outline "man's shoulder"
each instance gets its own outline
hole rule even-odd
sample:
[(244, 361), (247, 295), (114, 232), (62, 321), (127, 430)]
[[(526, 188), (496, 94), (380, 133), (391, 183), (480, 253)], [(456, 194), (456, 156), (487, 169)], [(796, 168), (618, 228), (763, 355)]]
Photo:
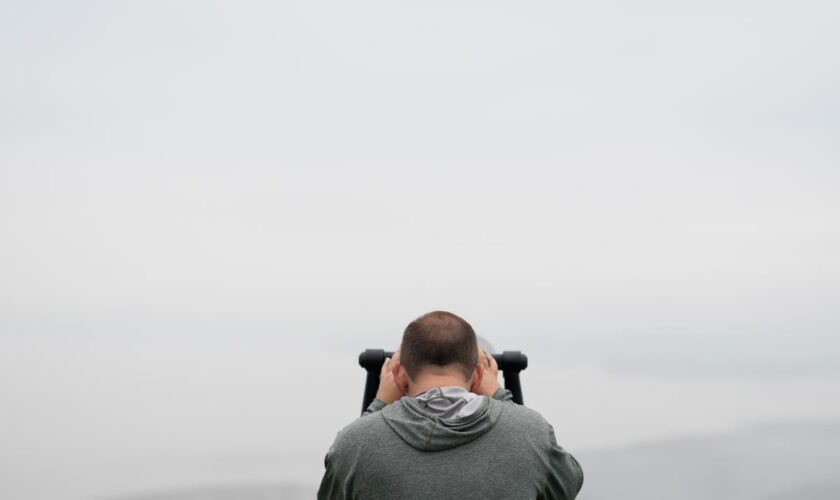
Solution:
[(530, 435), (541, 438), (548, 436), (552, 428), (549, 422), (537, 411), (528, 407), (517, 404), (510, 401), (495, 401), (496, 404), (502, 405), (502, 410), (499, 417), (498, 425), (509, 431), (514, 431), (518, 434), (525, 435)]
[(356, 448), (367, 442), (371, 442), (376, 439), (381, 438), (383, 428), (387, 426), (382, 417), (381, 411), (357, 418), (338, 432), (333, 447), (338, 450), (348, 446)]
[(546, 419), (537, 411), (531, 408), (509, 401), (504, 401), (492, 400), (496, 404), (502, 405), (503, 409), (502, 413), (502, 417), (515, 420), (532, 425), (537, 426), (549, 425)]

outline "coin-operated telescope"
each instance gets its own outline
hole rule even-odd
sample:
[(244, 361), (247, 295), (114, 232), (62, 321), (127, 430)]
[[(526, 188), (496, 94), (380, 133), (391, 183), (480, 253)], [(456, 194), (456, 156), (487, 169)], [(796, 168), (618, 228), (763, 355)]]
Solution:
[[(521, 371), (527, 368), (528, 364), (527, 356), (519, 351), (504, 351), (500, 353), (494, 353), (491, 345), (485, 340), (479, 337), (479, 346), (486, 352), (491, 353), (503, 375), (505, 388), (511, 392), (515, 403), (522, 405), (524, 404), (521, 385), (519, 375)], [(374, 399), (379, 387), (379, 377), (385, 358), (391, 358), (394, 353), (380, 349), (367, 349), (359, 355), (359, 365), (366, 370), (366, 380), (361, 411), (363, 413)]]

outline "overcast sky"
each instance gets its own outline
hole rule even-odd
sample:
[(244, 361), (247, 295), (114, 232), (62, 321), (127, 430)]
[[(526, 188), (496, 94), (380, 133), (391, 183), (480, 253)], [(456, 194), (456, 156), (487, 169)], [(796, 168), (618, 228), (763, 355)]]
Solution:
[[(523, 379), (526, 401), (552, 421), (568, 448), (593, 448), (726, 428), (760, 420), (840, 417), (840, 92), (838, 15), (834, 2), (512, 2), (181, 2), (0, 2), (0, 410), (12, 423), (0, 429), (3, 452), (0, 480), (20, 496), (55, 498), (49, 489), (25, 490), (45, 473), (73, 497), (198, 482), (207, 476), (194, 457), (247, 455), (250, 459), (219, 468), (233, 480), (269, 477), (279, 462), (291, 477), (318, 477), (321, 457), (338, 429), (357, 413), (364, 376), (354, 358), (365, 347), (394, 347), (405, 324), (426, 311), (445, 308), (463, 316), (500, 349), (521, 349), (532, 359)], [(183, 461), (143, 478), (123, 472), (107, 488), (78, 472), (122, 460), (128, 465), (166, 455)]]

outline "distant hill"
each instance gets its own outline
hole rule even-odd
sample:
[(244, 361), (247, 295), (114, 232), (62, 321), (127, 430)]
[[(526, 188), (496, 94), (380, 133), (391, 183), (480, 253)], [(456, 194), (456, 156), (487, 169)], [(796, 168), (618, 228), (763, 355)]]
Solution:
[(280, 500), (310, 500), (315, 497), (315, 488), (302, 485), (277, 483), (279, 484), (239, 485), (212, 486), (149, 492), (110, 497), (106, 500)]
[(794, 499), (811, 500), (835, 500), (840, 499), (840, 481), (836, 481), (831, 483), (819, 484), (811, 485), (800, 487), (790, 491), (782, 492), (776, 495), (767, 498), (767, 500), (790, 500)]
[(576, 453), (585, 471), (584, 488), (579, 498), (583, 500), (649, 500), (653, 499), (674, 500), (781, 500), (799, 499), (816, 500), (840, 500), (840, 483), (837, 479), (836, 464), (840, 463), (840, 422), (805, 422), (757, 425), (718, 435), (670, 440), (627, 447), (623, 449)]

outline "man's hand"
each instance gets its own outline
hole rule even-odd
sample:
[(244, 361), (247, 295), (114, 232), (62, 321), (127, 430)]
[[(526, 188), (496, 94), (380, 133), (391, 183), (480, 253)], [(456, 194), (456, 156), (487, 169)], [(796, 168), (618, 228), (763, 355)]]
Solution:
[(396, 363), (399, 363), (399, 349), (394, 354), (393, 358), (386, 358), (383, 364), (380, 374), (380, 382), (378, 390), (375, 397), (388, 405), (398, 400), (404, 395), (402, 391), (398, 386), (394, 378), (393, 369)]
[(481, 363), (484, 368), (484, 374), (477, 392), (480, 395), (484, 395), (492, 398), (496, 391), (501, 387), (498, 380), (498, 375), (499, 369), (496, 361), (491, 355), (479, 350), (479, 363)]

